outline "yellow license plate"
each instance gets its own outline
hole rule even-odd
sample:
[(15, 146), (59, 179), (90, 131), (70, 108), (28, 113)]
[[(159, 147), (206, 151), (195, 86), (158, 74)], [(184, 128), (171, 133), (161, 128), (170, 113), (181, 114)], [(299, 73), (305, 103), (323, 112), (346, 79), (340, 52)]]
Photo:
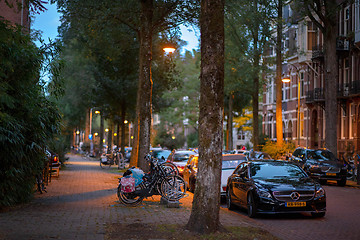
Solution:
[(306, 202), (287, 202), (286, 205), (286, 207), (304, 207), (306, 206)]
[(326, 176), (336, 176), (336, 173), (326, 173)]

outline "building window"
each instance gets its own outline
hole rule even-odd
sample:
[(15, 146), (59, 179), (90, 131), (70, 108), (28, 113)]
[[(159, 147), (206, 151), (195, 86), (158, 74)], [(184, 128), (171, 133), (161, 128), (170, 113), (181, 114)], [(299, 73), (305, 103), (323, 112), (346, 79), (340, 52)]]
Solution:
[(300, 72), (299, 74), (300, 80), (300, 95), (301, 97), (304, 96), (304, 72)]
[(313, 22), (311, 21), (307, 21), (307, 50), (312, 51), (312, 49), (316, 46), (317, 42), (317, 37), (316, 28)]
[(355, 104), (351, 103), (350, 102), (349, 109), (349, 117), (350, 115), (349, 122), (349, 138), (352, 139), (354, 138), (354, 124), (352, 123), (355, 123)]
[(342, 107), (341, 109), (342, 113), (341, 118), (341, 138), (344, 139), (345, 139), (346, 133), (345, 135), (346, 121), (346, 112)]
[(239, 130), (238, 133), (237, 137), (239, 141), (240, 140), (245, 140), (245, 132), (241, 130)]
[(304, 112), (300, 112), (300, 136), (303, 137), (304, 137)]

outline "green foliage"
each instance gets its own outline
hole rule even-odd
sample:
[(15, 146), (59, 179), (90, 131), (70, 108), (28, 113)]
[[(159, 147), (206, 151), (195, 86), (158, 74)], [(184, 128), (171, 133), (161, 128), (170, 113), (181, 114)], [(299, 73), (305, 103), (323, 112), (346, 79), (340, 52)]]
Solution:
[(296, 147), (294, 143), (292, 142), (285, 142), (280, 146), (279, 147), (278, 143), (271, 141), (267, 141), (264, 146), (263, 145), (262, 151), (267, 153), (274, 159), (282, 159), (287, 155), (295, 150)]
[(189, 148), (198, 148), (199, 146), (198, 132), (195, 132), (188, 134), (187, 139), (187, 143)]
[(184, 122), (187, 121), (189, 127), (193, 130), (197, 131), (198, 127), (199, 105), (200, 79), (199, 81), (200, 69), (200, 53), (195, 51), (191, 52), (187, 51), (184, 57), (177, 59), (177, 70), (182, 83), (177, 87), (163, 94), (164, 108), (160, 112), (161, 120), (167, 122), (168, 127), (173, 129), (177, 127), (182, 127)]
[(43, 85), (40, 84), (39, 77), (39, 73), (44, 59), (43, 54), (31, 41), (30, 36), (23, 34), (21, 29), (13, 27), (0, 20), (0, 136), (0, 207), (12, 205), (29, 200), (32, 196), (35, 180), (34, 176), (42, 169), (45, 158), (45, 151), (48, 139), (51, 139), (58, 129), (58, 123), (60, 116), (54, 103), (49, 100), (45, 94)]
[[(184, 145), (185, 141), (185, 138), (183, 134), (173, 134), (169, 132), (167, 132), (165, 128), (162, 126), (161, 125), (158, 129), (158, 131), (154, 140), (155, 146), (159, 144), (163, 147), (171, 150), (180, 148)], [(175, 139), (172, 138), (175, 137)]]

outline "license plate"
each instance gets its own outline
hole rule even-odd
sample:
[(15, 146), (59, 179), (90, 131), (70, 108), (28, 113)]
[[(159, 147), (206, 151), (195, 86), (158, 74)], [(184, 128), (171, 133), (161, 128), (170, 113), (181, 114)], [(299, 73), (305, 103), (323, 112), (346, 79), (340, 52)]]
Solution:
[(286, 205), (286, 207), (304, 207), (306, 206), (306, 202), (287, 202)]
[(336, 176), (336, 173), (326, 173), (326, 176)]

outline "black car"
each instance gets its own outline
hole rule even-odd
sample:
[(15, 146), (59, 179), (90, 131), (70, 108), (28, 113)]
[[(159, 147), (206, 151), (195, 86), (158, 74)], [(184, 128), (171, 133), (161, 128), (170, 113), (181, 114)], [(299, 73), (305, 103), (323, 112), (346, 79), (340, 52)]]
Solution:
[(246, 208), (250, 217), (254, 217), (260, 213), (272, 214), (281, 213), (301, 213), (306, 212), (310, 213), (315, 217), (321, 217), (325, 216), (326, 208), (326, 196), (325, 191), (320, 184), (312, 179), (298, 166), (289, 162), (276, 160), (255, 160), (241, 163), (228, 179), (226, 196), (227, 208), (232, 209), (237, 205)]
[(335, 156), (331, 151), (324, 149), (318, 149), (318, 150), (303, 148), (297, 148), (292, 155), (290, 162), (291, 161), (297, 164), (301, 167), (307, 172), (309, 176), (320, 181), (321, 184), (326, 184), (327, 180), (335, 180), (339, 186), (345, 186), (347, 178), (347, 165), (346, 165), (338, 159)]

